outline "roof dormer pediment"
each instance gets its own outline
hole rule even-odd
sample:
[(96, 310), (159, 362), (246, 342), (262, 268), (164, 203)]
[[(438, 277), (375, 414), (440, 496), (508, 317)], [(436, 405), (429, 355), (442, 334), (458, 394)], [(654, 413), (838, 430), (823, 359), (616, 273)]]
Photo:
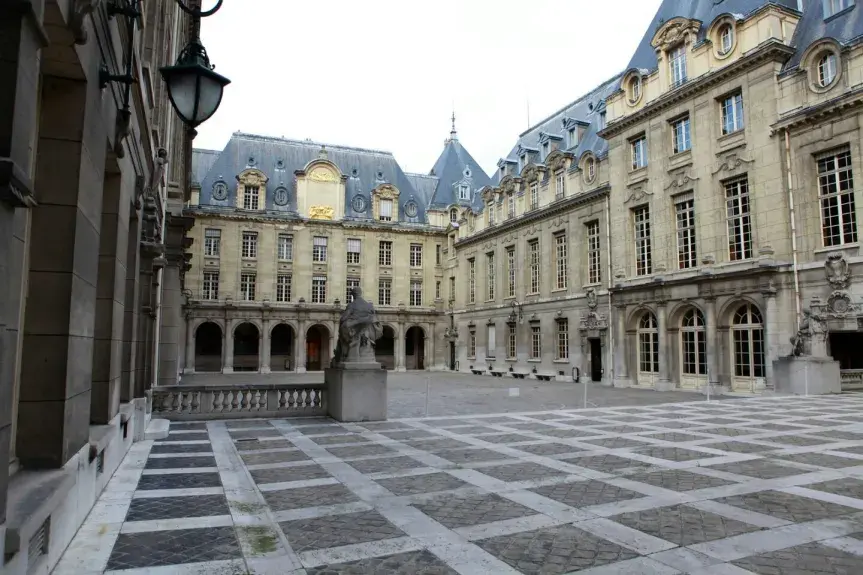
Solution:
[(566, 152), (559, 150), (555, 150), (549, 154), (545, 161), (547, 167), (554, 172), (567, 168), (568, 168), (571, 161), (574, 157), (572, 153)]
[(702, 23), (698, 20), (679, 17), (675, 17), (665, 22), (658, 28), (651, 41), (651, 46), (657, 50), (665, 51), (675, 47), (682, 42), (693, 44), (701, 27)]

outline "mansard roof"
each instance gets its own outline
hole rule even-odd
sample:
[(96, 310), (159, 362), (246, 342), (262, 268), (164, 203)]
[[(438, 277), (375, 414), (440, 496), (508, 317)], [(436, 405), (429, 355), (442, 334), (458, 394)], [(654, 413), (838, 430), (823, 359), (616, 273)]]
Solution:
[(435, 191), (429, 204), (430, 208), (440, 209), (459, 202), (456, 189), (459, 183), (469, 183), (471, 190), (472, 198), (471, 205), (475, 205), (478, 198), (477, 191), (484, 186), (492, 184), (492, 181), (453, 133), (453, 137), (449, 138), (445, 143), (444, 149), (432, 168), (431, 174), (438, 179)]
[(817, 41), (827, 38), (835, 40), (842, 46), (849, 46), (860, 42), (863, 37), (863, 9), (857, 1), (851, 7), (825, 19), (821, 0), (808, 0), (801, 19), (792, 38), (792, 46), (796, 49), (795, 53), (785, 66), (783, 71), (791, 71), (799, 66), (808, 47)]

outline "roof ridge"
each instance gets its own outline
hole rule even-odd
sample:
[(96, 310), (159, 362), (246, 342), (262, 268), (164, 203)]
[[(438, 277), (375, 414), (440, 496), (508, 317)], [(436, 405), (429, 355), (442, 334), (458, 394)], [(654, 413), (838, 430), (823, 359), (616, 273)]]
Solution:
[(383, 155), (393, 157), (393, 153), (389, 151), (336, 144), (327, 143), (309, 139), (303, 140), (298, 140), (289, 138), (269, 136), (248, 133), (237, 131), (232, 134), (232, 139), (236, 137), (248, 140), (255, 140), (268, 141), (287, 144), (310, 146), (323, 146), (328, 149), (349, 151)]

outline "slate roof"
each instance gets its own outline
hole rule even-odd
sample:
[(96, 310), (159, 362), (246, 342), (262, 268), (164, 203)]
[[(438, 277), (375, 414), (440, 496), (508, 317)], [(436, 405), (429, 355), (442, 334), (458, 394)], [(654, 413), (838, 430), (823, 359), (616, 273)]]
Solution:
[(863, 9), (858, 1), (851, 7), (825, 20), (821, 0), (805, 0), (803, 16), (796, 29), (791, 43), (796, 49), (795, 53), (785, 66), (783, 71), (791, 71), (800, 65), (803, 54), (811, 44), (823, 38), (831, 38), (835, 40), (842, 46), (849, 46), (860, 42), (863, 37)]
[(469, 202), (458, 201), (458, 183), (464, 183), (470, 185), (472, 201), (474, 205), (479, 196), (476, 192), (487, 185), (491, 185), (492, 181), (454, 134), (446, 141), (444, 149), (432, 168), (431, 174), (438, 179), (434, 193), (429, 204), (432, 208), (443, 209), (450, 205), (460, 203), (465, 205)]

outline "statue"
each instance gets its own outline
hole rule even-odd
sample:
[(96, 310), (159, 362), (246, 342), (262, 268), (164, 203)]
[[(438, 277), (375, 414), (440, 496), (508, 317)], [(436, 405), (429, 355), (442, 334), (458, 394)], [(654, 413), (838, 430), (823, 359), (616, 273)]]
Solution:
[(792, 356), (797, 357), (804, 356), (808, 356), (812, 354), (811, 343), (816, 328), (821, 325), (822, 318), (816, 314), (813, 314), (810, 309), (803, 310), (803, 317), (797, 332), (795, 336), (791, 338), (792, 348)]
[(341, 363), (348, 362), (367, 363), (375, 361), (374, 349), (375, 341), (383, 336), (383, 329), (381, 324), (378, 320), (373, 305), (362, 297), (362, 290), (358, 287), (352, 288), (353, 301), (349, 303), (341, 314), (336, 349), (331, 364), (332, 368)]

